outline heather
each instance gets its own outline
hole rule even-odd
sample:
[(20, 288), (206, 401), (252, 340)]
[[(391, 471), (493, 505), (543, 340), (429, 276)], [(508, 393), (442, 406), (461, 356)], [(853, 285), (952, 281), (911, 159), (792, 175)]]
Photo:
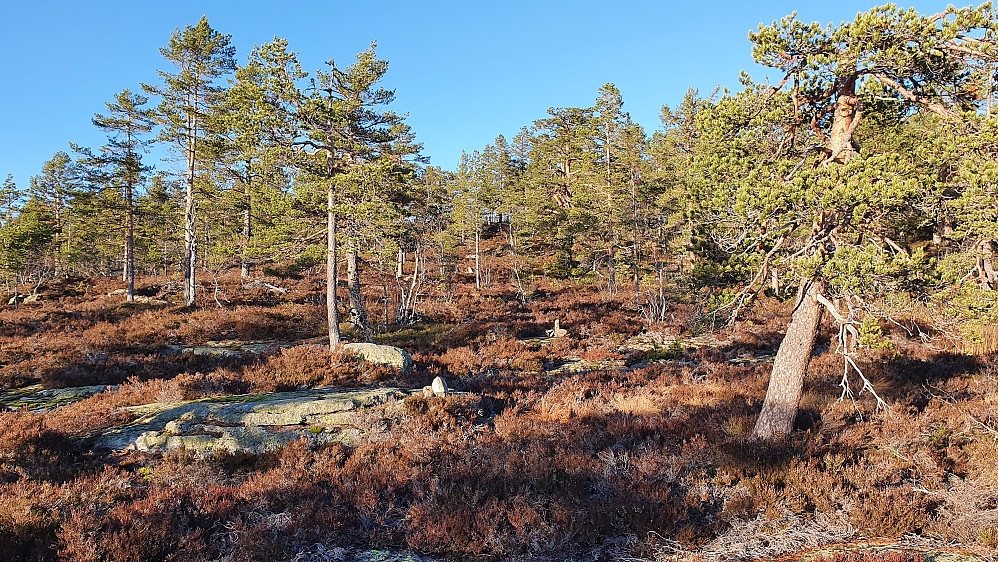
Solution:
[[(783, 319), (792, 303), (765, 300), (741, 321), (706, 338), (689, 322), (643, 324), (626, 296), (611, 296), (593, 285), (546, 281), (527, 303), (498, 289), (479, 294), (466, 280), (453, 299), (442, 293), (428, 299), (422, 323), (377, 335), (378, 341), (404, 347), (416, 358), (416, 370), (405, 375), (311, 343), (322, 332), (321, 305), (313, 304), (310, 278), (269, 279), (290, 289), (281, 299), (242, 295), (237, 275), (223, 285), (234, 305), (190, 310), (175, 304), (130, 304), (108, 292), (119, 284), (105, 279), (78, 293), (69, 281), (44, 288), (44, 301), (3, 309), (3, 380), (7, 389), (34, 382), (53, 388), (86, 384), (118, 385), (90, 398), (44, 411), (10, 410), (0, 413), (2, 555), (9, 559), (288, 559), (323, 548), (409, 550), (424, 556), (579, 559), (590, 556), (662, 559), (677, 551), (709, 556), (742, 548), (746, 556), (804, 551), (821, 544), (915, 536), (986, 552), (996, 547), (998, 475), (994, 412), (998, 381), (992, 359), (954, 350), (930, 351), (902, 330), (883, 325), (889, 348), (869, 349), (856, 357), (891, 410), (877, 412), (869, 395), (840, 401), (841, 357), (828, 348), (813, 358), (794, 433), (784, 442), (762, 443), (751, 439)], [(412, 394), (387, 411), (369, 411), (370, 427), (355, 444), (313, 445), (305, 438), (268, 453), (199, 455), (187, 450), (160, 455), (92, 448), (92, 435), (129, 422), (126, 406), (254, 392), (375, 385), (416, 389), (441, 375), (457, 393), (441, 398)], [(268, 341), (286, 344), (258, 354), (214, 357), (167, 351), (170, 346), (195, 346), (218, 340)], [(558, 317), (568, 336), (546, 340), (542, 332)], [(650, 333), (681, 343), (670, 346), (648, 343)], [(820, 340), (832, 340), (834, 325), (824, 323)], [(676, 318), (693, 317), (677, 297)], [(144, 287), (151, 291), (166, 279), (149, 278)]]

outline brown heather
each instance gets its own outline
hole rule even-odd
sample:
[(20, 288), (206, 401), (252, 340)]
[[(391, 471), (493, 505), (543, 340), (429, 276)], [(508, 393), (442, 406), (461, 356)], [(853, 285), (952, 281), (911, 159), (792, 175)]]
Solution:
[[(425, 301), (426, 322), (379, 335), (378, 341), (411, 351), (418, 369), (407, 376), (310, 343), (324, 333), (322, 290), (314, 278), (270, 280), (291, 290), (285, 295), (242, 290), (236, 276), (222, 279), (228, 308), (184, 309), (175, 305), (124, 304), (121, 297), (100, 296), (117, 287), (108, 281), (47, 288), (43, 303), (0, 310), (0, 385), (11, 388), (38, 382), (49, 387), (117, 383), (119, 388), (48, 412), (0, 411), (0, 560), (289, 560), (315, 545), (403, 549), (460, 559), (475, 557), (567, 559), (593, 555), (652, 560), (669, 552), (663, 545), (695, 552), (736, 534), (751, 521), (769, 522), (757, 533), (779, 533), (788, 521), (803, 521), (821, 533), (820, 521), (851, 526), (859, 536), (892, 539), (915, 534), (986, 550), (998, 547), (998, 368), (986, 358), (927, 350), (884, 325), (896, 349), (863, 353), (861, 365), (893, 408), (874, 415), (868, 395), (838, 404), (841, 357), (822, 353), (812, 361), (796, 432), (784, 443), (766, 446), (748, 440), (766, 388), (770, 364), (731, 361), (739, 355), (774, 352), (789, 305), (766, 299), (733, 328), (718, 336), (731, 344), (687, 350), (677, 361), (648, 362), (655, 354), (622, 350), (621, 344), (644, 328), (691, 337), (694, 324), (642, 326), (627, 294), (609, 298), (594, 287), (537, 282), (533, 298), (523, 305), (511, 290), (487, 289), (476, 295), (470, 278), (454, 286), (454, 299), (432, 293)], [(86, 435), (130, 421), (124, 406), (250, 392), (376, 385), (419, 388), (439, 374), (460, 394), (442, 399), (406, 398), (385, 429), (353, 446), (312, 446), (301, 440), (265, 456), (115, 453), (90, 450)], [(265, 340), (290, 345), (256, 356), (220, 358), (164, 353), (167, 345), (200, 345), (224, 339)], [(820, 555), (828, 562), (916, 562), (918, 553), (840, 552)], [(541, 346), (521, 340), (542, 335), (558, 319), (571, 336)], [(567, 356), (609, 366), (553, 373)], [(828, 344), (833, 327), (824, 324), (818, 341)], [(370, 291), (369, 309), (378, 311), (378, 291)], [(694, 318), (677, 303), (675, 318)]]

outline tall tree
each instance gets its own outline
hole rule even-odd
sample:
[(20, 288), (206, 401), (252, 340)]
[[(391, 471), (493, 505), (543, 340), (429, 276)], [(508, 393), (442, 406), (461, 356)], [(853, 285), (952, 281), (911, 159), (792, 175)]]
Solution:
[(40, 281), (51, 274), (51, 261), (49, 252), (56, 233), (56, 226), (54, 215), (45, 203), (36, 197), (30, 197), (21, 210), (0, 228), (0, 273), (6, 278), (13, 281), (15, 285), (29, 280)]
[[(378, 86), (388, 68), (388, 62), (377, 58), (374, 45), (358, 54), (354, 63), (341, 70), (332, 60), (328, 72), (318, 71), (308, 89), (292, 97), (295, 121), (302, 127), (303, 135), (294, 142), (309, 149), (315, 158), (312, 170), (322, 178), (326, 188), (327, 238), (327, 299), (330, 346), (340, 345), (336, 288), (337, 281), (338, 237), (342, 219), (356, 210), (351, 192), (371, 186), (364, 179), (371, 166), (404, 170), (409, 167), (407, 158), (418, 157), (419, 145), (415, 143), (409, 127), (404, 121), (405, 117), (386, 108), (394, 99), (394, 91)], [(349, 277), (352, 319), (364, 333), (368, 330), (366, 316), (360, 296), (359, 281), (354, 272)], [(351, 271), (356, 272), (356, 246), (350, 246)]]
[[(773, 365), (768, 394), (753, 435), (762, 439), (780, 438), (791, 432), (822, 311), (827, 310), (842, 327), (843, 341), (859, 321), (862, 297), (917, 277), (920, 257), (907, 245), (899, 226), (924, 194), (920, 163), (889, 147), (862, 146), (863, 123), (874, 114), (909, 115), (917, 110), (956, 120), (961, 109), (972, 107), (970, 59), (988, 58), (991, 46), (983, 39), (994, 20), (989, 4), (981, 8), (954, 9), (930, 17), (891, 6), (876, 8), (838, 27), (801, 23), (793, 15), (751, 34), (756, 62), (780, 69), (785, 78), (771, 89), (746, 82), (746, 91), (717, 103), (711, 111), (708, 140), (717, 150), (700, 155), (705, 182), (705, 206), (714, 209), (714, 225), (741, 223), (718, 248), (744, 269), (749, 288), (765, 282), (766, 272), (775, 267), (798, 285), (796, 307)], [(739, 300), (754, 293), (746, 288), (735, 300)]]
[(59, 151), (43, 165), (41, 174), (31, 177), (29, 194), (50, 210), (55, 222), (53, 238), (53, 274), (57, 276), (66, 272), (66, 259), (69, 254), (73, 238), (73, 220), (72, 205), (81, 192), (81, 187), (77, 165), (66, 152)]
[(161, 128), (159, 140), (175, 144), (186, 161), (184, 220), (184, 293), (185, 303), (189, 308), (195, 305), (197, 257), (197, 243), (196, 228), (198, 204), (196, 186), (197, 166), (206, 129), (206, 122), (210, 117), (208, 112), (223, 90), (215, 81), (235, 69), (234, 47), (230, 45), (231, 35), (222, 34), (211, 28), (205, 15), (196, 25), (174, 30), (167, 47), (160, 49), (162, 56), (177, 68), (175, 72), (159, 71), (163, 85), (142, 85), (146, 91), (160, 96), (162, 100), (158, 109)]
[[(237, 246), (242, 278), (248, 278), (253, 261), (267, 250), (254, 241), (262, 240), (273, 246), (279, 246), (280, 232), (286, 223), (286, 189), (289, 182), (285, 172), (290, 159), (285, 140), (291, 136), (287, 122), (281, 118), (280, 109), (269, 103), (267, 98), (268, 78), (265, 62), (258, 47), (251, 54), (247, 63), (237, 68), (230, 87), (220, 99), (213, 139), (223, 174), (222, 183), (233, 184), (231, 190), (237, 201), (232, 207), (240, 210), (241, 216), (239, 238)], [(224, 199), (222, 205), (230, 205)], [(283, 234), (289, 234), (284, 228)]]
[(134, 201), (137, 189), (143, 180), (143, 175), (151, 169), (142, 163), (142, 155), (149, 141), (142, 137), (152, 130), (155, 118), (154, 110), (142, 107), (149, 101), (147, 97), (134, 93), (127, 89), (115, 95), (114, 102), (106, 102), (108, 115), (94, 114), (93, 124), (108, 133), (108, 142), (102, 147), (99, 156), (85, 151), (95, 182), (119, 192), (122, 204), (124, 233), (123, 254), (123, 278), (127, 283), (127, 301), (134, 301), (135, 264), (135, 210)]
[(20, 194), (11, 174), (8, 174), (4, 181), (0, 186), (0, 226), (7, 224), (11, 221), (18, 210), (18, 202), (20, 198)]
[(593, 150), (592, 141), (594, 134), (592, 127), (592, 108), (549, 108), (549, 117), (535, 121), (530, 131), (528, 162), (525, 177), (525, 198), (530, 211), (524, 218), (528, 221), (538, 245), (553, 247), (558, 258), (551, 271), (560, 275), (572, 274), (580, 263), (576, 246), (579, 236), (594, 227), (596, 218), (587, 203), (591, 174), (595, 170), (597, 153)]

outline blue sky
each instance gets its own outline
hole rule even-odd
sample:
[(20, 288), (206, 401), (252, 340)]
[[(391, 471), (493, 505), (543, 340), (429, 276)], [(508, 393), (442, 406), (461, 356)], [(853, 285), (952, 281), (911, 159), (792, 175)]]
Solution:
[[(718, 1), (714, 2), (634, 1), (604, 2), (574, 1), (425, 2), (403, 1), (168, 2), (6, 1), (0, 5), (0, 179), (10, 172), (22, 188), (54, 152), (68, 149), (69, 142), (98, 148), (106, 139), (89, 121), (117, 91), (157, 81), (157, 69), (170, 69), (158, 53), (174, 30), (207, 15), (212, 28), (231, 35), (241, 63), (254, 45), (285, 37), (310, 73), (331, 58), (344, 65), (376, 39), (379, 57), (391, 61), (384, 85), (397, 90), (395, 109), (409, 114), (409, 121), (432, 164), (454, 168), (462, 150), (479, 149), (501, 133), (511, 138), (523, 126), (543, 117), (548, 107), (591, 105), (601, 84), (613, 81), (622, 93), (625, 108), (649, 133), (658, 128), (660, 106), (677, 104), (690, 86), (709, 94), (717, 85), (736, 87), (740, 69), (761, 80), (766, 70), (753, 66), (747, 32), (796, 10), (802, 20), (840, 23), (878, 4), (871, 2)], [(162, 169), (176, 169), (183, 164), (160, 161), (164, 154), (152, 154), (147, 161)], [(943, 3), (917, 3), (913, 7), (925, 13), (943, 10)]]

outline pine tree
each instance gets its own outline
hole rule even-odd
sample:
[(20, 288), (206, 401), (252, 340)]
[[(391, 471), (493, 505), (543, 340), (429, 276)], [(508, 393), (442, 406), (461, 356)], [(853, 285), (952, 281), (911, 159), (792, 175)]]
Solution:
[(20, 198), (20, 194), (11, 174), (9, 173), (0, 187), (0, 227), (9, 223), (19, 210), (18, 205)]
[[(238, 241), (227, 253), (237, 253), (243, 279), (249, 278), (252, 263), (281, 246), (281, 238), (293, 234), (285, 227), (288, 208), (286, 188), (289, 182), (284, 171), (291, 157), (284, 141), (289, 135), (281, 118), (279, 108), (270, 104), (267, 97), (268, 79), (265, 63), (259, 47), (253, 51), (246, 65), (237, 68), (230, 87), (219, 100), (214, 138), (222, 173), (220, 184), (233, 183), (232, 189), (219, 201), (221, 205), (239, 209), (241, 217)], [(230, 204), (233, 195), (236, 201)]]
[(978, 40), (993, 19), (989, 8), (955, 10), (929, 17), (887, 5), (858, 15), (855, 21), (835, 27), (805, 24), (791, 16), (751, 34), (755, 59), (784, 73), (783, 81), (774, 87), (759, 86), (744, 78), (745, 90), (711, 105), (698, 120), (704, 131), (695, 164), (699, 177), (699, 223), (711, 225), (708, 237), (725, 262), (724, 273), (746, 284), (731, 300), (735, 311), (766, 282), (767, 274), (775, 268), (798, 284), (797, 304), (776, 357), (764, 406), (753, 435), (763, 439), (783, 438), (791, 431), (822, 310), (827, 310), (842, 327), (843, 348), (848, 352), (848, 338), (860, 321), (862, 297), (916, 279), (924, 259), (905, 245), (903, 224), (925, 196), (921, 183), (926, 174), (919, 162), (894, 149), (862, 145), (863, 124), (870, 115), (922, 111), (953, 121), (972, 101), (968, 94), (968, 59), (986, 56), (987, 47)]
[[(83, 163), (89, 170), (90, 179), (99, 186), (119, 193), (123, 217), (123, 278), (127, 283), (127, 301), (134, 301), (135, 260), (134, 255), (135, 227), (135, 199), (137, 190), (143, 181), (145, 175), (151, 168), (142, 163), (142, 154), (150, 142), (142, 137), (152, 131), (155, 117), (154, 110), (142, 108), (148, 101), (147, 97), (125, 90), (115, 95), (115, 102), (106, 102), (108, 115), (94, 114), (93, 124), (108, 133), (108, 142), (102, 147), (99, 156), (86, 150), (82, 151), (85, 156)], [(101, 208), (99, 212), (106, 214), (108, 208)]]
[(45, 162), (40, 175), (33, 176), (30, 181), (29, 195), (52, 212), (54, 223), (52, 265), (53, 263), (53, 275), (58, 276), (67, 273), (67, 258), (70, 253), (74, 238), (74, 215), (72, 207), (82, 192), (82, 186), (79, 178), (77, 165), (66, 152), (58, 151), (49, 161)]
[(208, 111), (224, 90), (214, 82), (235, 69), (234, 47), (230, 46), (231, 36), (222, 34), (210, 27), (206, 17), (202, 17), (196, 25), (174, 30), (167, 47), (159, 49), (164, 58), (176, 67), (176, 72), (158, 71), (163, 82), (161, 86), (142, 85), (146, 91), (160, 96), (162, 100), (158, 109), (161, 128), (159, 140), (174, 144), (186, 161), (184, 221), (184, 293), (185, 303), (189, 308), (195, 305), (197, 257), (197, 243), (196, 228), (199, 200), (196, 187), (197, 167), (210, 117)]

